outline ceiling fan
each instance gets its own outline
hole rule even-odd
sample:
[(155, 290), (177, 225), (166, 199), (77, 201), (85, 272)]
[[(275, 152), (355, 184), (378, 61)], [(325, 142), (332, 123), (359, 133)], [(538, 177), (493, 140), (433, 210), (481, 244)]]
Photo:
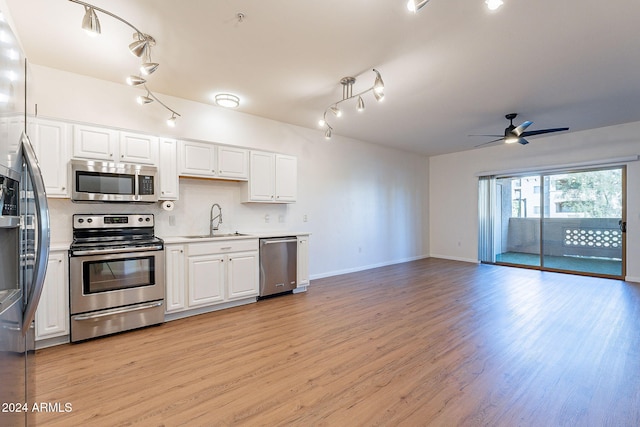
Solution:
[(504, 135), (468, 135), (472, 136), (499, 137), (497, 139), (480, 144), (475, 147), (478, 147), (493, 143), (500, 141), (504, 141), (506, 143), (513, 143), (517, 142), (523, 145), (530, 143), (524, 138), (531, 136), (556, 132), (565, 131), (569, 129), (568, 127), (560, 128), (553, 128), (530, 131), (525, 130), (534, 123), (531, 121), (525, 121), (518, 126), (513, 125), (513, 120), (517, 117), (517, 113), (512, 113), (505, 115), (505, 118), (510, 121), (510, 125), (504, 130)]

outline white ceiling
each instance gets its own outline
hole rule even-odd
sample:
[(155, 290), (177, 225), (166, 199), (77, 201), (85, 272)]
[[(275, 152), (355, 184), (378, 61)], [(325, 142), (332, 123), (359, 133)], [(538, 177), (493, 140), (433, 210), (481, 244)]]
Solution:
[[(512, 112), (519, 113), (516, 124), (528, 119), (535, 123), (527, 130), (555, 127), (570, 127), (570, 132), (640, 120), (640, 39), (637, 28), (640, 17), (640, 2), (629, 0), (504, 0), (504, 6), (496, 12), (488, 11), (482, 0), (432, 0), (415, 15), (407, 12), (404, 0), (94, 0), (90, 2), (120, 16), (157, 40), (151, 57), (162, 66), (149, 78), (149, 88), (161, 97), (165, 94), (211, 104), (211, 95), (225, 90), (241, 96), (242, 103), (238, 111), (315, 129), (326, 107), (342, 98), (341, 77), (355, 76), (354, 93), (372, 86), (375, 75), (370, 69), (379, 69), (385, 82), (385, 100), (378, 104), (370, 93), (365, 98), (366, 112), (355, 113), (355, 101), (342, 118), (331, 120), (335, 134), (431, 155), (470, 149), (491, 138), (472, 137), (468, 134), (501, 134), (508, 123), (503, 115)], [(64, 0), (6, 0), (30, 62), (121, 83), (141, 62), (126, 50), (133, 37), (129, 26), (98, 12), (102, 27), (102, 37), (88, 38), (80, 28), (84, 10), (80, 5)], [(237, 13), (246, 15), (239, 23)]]

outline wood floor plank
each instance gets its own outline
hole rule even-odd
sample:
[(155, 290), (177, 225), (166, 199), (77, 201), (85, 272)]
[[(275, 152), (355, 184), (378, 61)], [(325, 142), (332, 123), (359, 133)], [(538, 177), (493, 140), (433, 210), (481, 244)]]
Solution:
[(314, 281), (307, 293), (268, 299), (258, 303), (170, 322), (161, 326), (37, 351), (36, 401), (72, 403), (71, 413), (40, 413), (36, 418), (38, 426), (123, 426), (342, 425), (527, 426), (640, 426), (640, 285), (620, 281), (435, 259), (428, 259)]

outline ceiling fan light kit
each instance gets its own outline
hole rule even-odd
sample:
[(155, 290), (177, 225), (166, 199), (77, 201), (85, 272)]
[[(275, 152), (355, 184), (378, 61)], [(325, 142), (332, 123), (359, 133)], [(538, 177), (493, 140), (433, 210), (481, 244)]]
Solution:
[(498, 138), (475, 146), (476, 148), (501, 141), (508, 144), (518, 143), (525, 146), (529, 141), (525, 139), (526, 137), (569, 130), (569, 127), (557, 128), (552, 128), (530, 131), (525, 130), (534, 123), (531, 121), (525, 121), (518, 126), (513, 125), (513, 120), (517, 117), (517, 113), (509, 113), (504, 117), (511, 122), (505, 130), (503, 135), (468, 135), (470, 136), (474, 136), (497, 137)]
[(369, 88), (353, 95), (353, 86), (356, 82), (356, 78), (350, 76), (342, 78), (340, 81), (343, 90), (342, 99), (332, 104), (325, 109), (323, 117), (318, 123), (320, 127), (325, 129), (324, 135), (326, 139), (331, 139), (333, 128), (329, 123), (327, 119), (327, 113), (331, 112), (334, 116), (338, 118), (342, 116), (342, 111), (339, 107), (340, 104), (351, 99), (357, 98), (356, 110), (360, 112), (364, 111), (365, 107), (364, 99), (361, 96), (369, 92), (373, 92), (375, 98), (379, 103), (384, 97), (384, 83), (380, 73), (377, 69), (373, 69), (376, 75), (374, 82), (374, 84)]
[[(108, 11), (87, 3), (77, 0), (68, 0), (81, 5), (85, 8), (85, 14), (82, 21), (82, 28), (91, 35), (97, 35), (101, 34), (101, 26), (96, 11), (103, 13), (116, 19), (130, 27), (135, 31), (133, 35), (134, 40), (128, 47), (130, 52), (137, 57), (143, 58), (143, 62), (140, 67), (140, 73), (145, 76), (153, 73), (159, 67), (158, 63), (152, 62), (150, 53), (151, 47), (155, 46), (156, 42), (153, 37), (142, 32), (126, 20)], [(131, 86), (143, 86), (147, 92), (146, 96), (137, 96), (137, 102), (141, 104), (147, 104), (156, 101), (162, 106), (172, 113), (171, 117), (167, 120), (167, 124), (172, 127), (175, 126), (176, 118), (182, 116), (162, 102), (150, 91), (146, 85), (146, 79), (139, 76), (131, 75), (125, 81)]]

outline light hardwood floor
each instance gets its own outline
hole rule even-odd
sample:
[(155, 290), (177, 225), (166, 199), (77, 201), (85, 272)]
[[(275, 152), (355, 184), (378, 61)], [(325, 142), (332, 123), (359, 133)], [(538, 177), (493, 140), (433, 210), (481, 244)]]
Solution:
[(171, 322), (163, 325), (81, 343), (40, 350), (36, 354), (38, 402), (72, 403), (71, 413), (38, 413), (37, 426), (212, 426), (219, 425), (374, 426), (640, 426), (640, 285), (620, 281), (434, 259), (419, 261), (313, 281), (308, 293), (274, 298), (259, 303)]

